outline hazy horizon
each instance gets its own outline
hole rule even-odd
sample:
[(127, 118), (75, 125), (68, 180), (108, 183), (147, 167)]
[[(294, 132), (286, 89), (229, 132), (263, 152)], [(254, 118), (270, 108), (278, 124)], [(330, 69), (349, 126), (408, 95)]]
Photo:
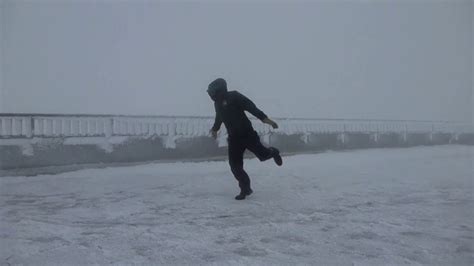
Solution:
[(401, 1), (320, 1), (289, 3), (249, 2), (203, 2), (179, 3), (148, 1), (133, 2), (87, 1), (2, 1), (0, 36), (0, 112), (168, 115), (214, 115), (213, 105), (206, 93), (207, 84), (218, 77), (226, 78), (231, 90), (237, 89), (253, 100), (268, 115), (276, 117), (391, 119), (473, 121), (474, 106), (473, 85), (473, 1)]

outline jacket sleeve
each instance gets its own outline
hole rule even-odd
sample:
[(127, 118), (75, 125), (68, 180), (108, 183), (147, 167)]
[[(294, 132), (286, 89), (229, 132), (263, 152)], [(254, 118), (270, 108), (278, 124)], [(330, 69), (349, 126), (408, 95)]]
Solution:
[(221, 116), (218, 111), (217, 113), (217, 107), (216, 110), (216, 114), (214, 123), (211, 129), (214, 131), (218, 131), (219, 130), (221, 126), (223, 121), (222, 120)]
[(264, 112), (257, 108), (255, 104), (252, 101), (242, 94), (237, 92), (238, 98), (241, 105), (245, 111), (247, 111), (256, 117), (261, 120), (263, 120), (267, 118), (267, 116)]

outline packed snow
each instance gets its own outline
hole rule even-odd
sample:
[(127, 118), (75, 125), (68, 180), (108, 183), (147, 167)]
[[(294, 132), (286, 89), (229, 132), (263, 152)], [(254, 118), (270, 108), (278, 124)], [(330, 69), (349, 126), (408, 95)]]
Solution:
[(394, 149), (380, 149), (332, 152), (285, 157), (283, 167), (277, 167), (270, 161), (263, 163), (254, 158), (245, 161), (247, 171), (251, 177), (254, 194), (244, 201), (233, 200), (239, 189), (226, 162), (166, 163), (84, 170), (62, 174), (27, 177), (0, 177), (0, 263), (6, 265), (101, 264), (222, 265), (447, 265), (472, 265), (474, 261), (474, 216), (473, 175), (474, 146), (435, 146)]

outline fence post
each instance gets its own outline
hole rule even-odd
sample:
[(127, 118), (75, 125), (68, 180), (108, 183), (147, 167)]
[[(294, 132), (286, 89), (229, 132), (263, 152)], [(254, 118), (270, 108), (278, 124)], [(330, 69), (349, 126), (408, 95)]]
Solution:
[(451, 144), (453, 143), (457, 143), (458, 141), (458, 129), (457, 131), (454, 127), (452, 128), (451, 137), (449, 143)]
[(343, 123), (343, 131), (341, 137), (341, 141), (343, 146), (345, 146), (346, 142), (346, 125), (347, 124)]
[(11, 118), (6, 118), (2, 121), (4, 121), (4, 125), (5, 127), (4, 131), (4, 135), (8, 136), (12, 136), (13, 134), (13, 123)]
[(403, 139), (404, 143), (407, 143), (408, 126), (408, 125), (406, 122), (405, 125), (403, 136)]
[(108, 119), (105, 123), (105, 136), (108, 138), (112, 136), (113, 136), (114, 120), (115, 119), (112, 118)]
[(34, 118), (32, 117), (30, 117), (26, 119), (26, 120), (25, 126), (26, 124), (25, 132), (26, 130), (25, 134), (27, 138), (31, 138), (33, 137), (34, 127)]
[(431, 144), (433, 143), (434, 127), (434, 124), (432, 122), (431, 127), (431, 131), (429, 135), (429, 139)]
[(172, 136), (176, 136), (177, 134), (177, 127), (178, 127), (176, 119), (173, 119), (172, 135)]

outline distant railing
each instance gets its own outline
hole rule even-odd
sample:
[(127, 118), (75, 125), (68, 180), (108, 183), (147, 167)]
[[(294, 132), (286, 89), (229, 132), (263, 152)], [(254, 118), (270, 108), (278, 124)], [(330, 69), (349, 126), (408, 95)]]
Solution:
[[(214, 117), (198, 116), (136, 116), (114, 115), (71, 115), (49, 114), (0, 114), (0, 138), (30, 138), (37, 137), (41, 138), (60, 137), (101, 137), (124, 136), (206, 136), (214, 121)], [(474, 133), (474, 128), (472, 124), (446, 121), (389, 120), (341, 119), (317, 119), (295, 118), (276, 118), (281, 128), (274, 130), (252, 118), (255, 129), (262, 134), (267, 134), (271, 132), (290, 134), (327, 133), (447, 133), (453, 134)], [(226, 134), (223, 126), (221, 134)]]

